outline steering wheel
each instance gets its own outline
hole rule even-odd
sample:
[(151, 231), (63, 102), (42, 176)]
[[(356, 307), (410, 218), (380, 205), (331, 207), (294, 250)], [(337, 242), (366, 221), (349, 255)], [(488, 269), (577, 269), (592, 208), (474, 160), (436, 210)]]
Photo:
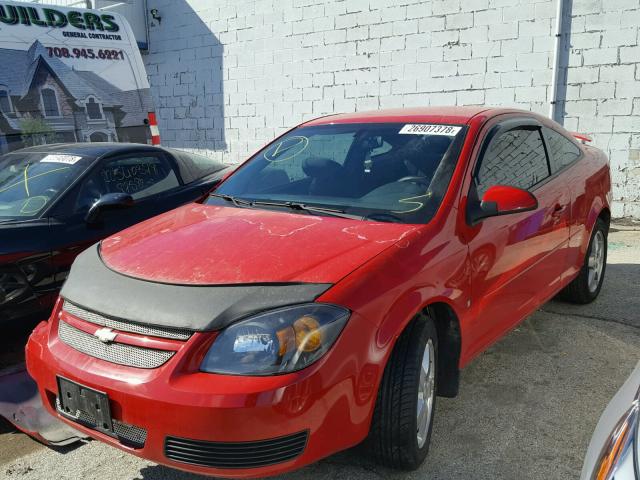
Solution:
[(406, 176), (396, 181), (399, 182), (405, 182), (428, 186), (430, 185), (430, 181), (426, 178), (422, 176)]

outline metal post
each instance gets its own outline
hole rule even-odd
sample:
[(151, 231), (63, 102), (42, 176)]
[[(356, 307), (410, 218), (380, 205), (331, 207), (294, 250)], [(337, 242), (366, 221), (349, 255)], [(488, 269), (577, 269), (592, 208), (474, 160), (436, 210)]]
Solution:
[(563, 38), (563, 32), (565, 8), (566, 0), (557, 0), (556, 21), (556, 25), (554, 43), (554, 55), (552, 72), (551, 95), (549, 115), (550, 118), (562, 124), (564, 115), (564, 101), (560, 101), (558, 93), (559, 91), (559, 82), (567, 76), (561, 76), (562, 50), (564, 45)]

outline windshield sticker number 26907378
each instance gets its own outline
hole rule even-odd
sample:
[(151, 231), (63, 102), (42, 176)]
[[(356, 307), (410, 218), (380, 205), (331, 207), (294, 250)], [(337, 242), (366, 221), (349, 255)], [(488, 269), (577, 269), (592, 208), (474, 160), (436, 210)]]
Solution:
[(402, 134), (427, 135), (455, 136), (460, 131), (462, 127), (458, 126), (448, 125), (426, 124), (405, 124), (399, 133)]

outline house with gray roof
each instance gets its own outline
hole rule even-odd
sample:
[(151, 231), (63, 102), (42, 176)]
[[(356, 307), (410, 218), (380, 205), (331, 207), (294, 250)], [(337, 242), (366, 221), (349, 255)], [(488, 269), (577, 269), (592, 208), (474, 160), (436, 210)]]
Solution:
[(73, 142), (125, 141), (147, 143), (147, 115), (152, 109), (151, 97), (149, 89), (123, 91), (93, 72), (76, 70), (55, 56), (50, 56), (48, 50), (37, 40), (28, 50), (0, 49), (0, 131), (0, 152), (4, 153), (25, 146), (44, 143)]

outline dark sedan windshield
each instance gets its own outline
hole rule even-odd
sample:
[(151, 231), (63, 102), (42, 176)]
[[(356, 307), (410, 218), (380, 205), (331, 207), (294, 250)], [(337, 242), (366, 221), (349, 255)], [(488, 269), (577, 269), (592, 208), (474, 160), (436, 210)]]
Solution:
[[(407, 223), (426, 223), (431, 219), (441, 202), (450, 180), (463, 142), (466, 129), (461, 126), (449, 125), (372, 123), (368, 124), (343, 124), (301, 127), (276, 140), (253, 157), (215, 191), (216, 196), (209, 197), (208, 204), (232, 203), (237, 207), (262, 208), (295, 207), (299, 211), (309, 207), (324, 207), (327, 211), (307, 209), (310, 214), (349, 215), (374, 220)], [(269, 201), (271, 205), (260, 205)]]
[(35, 218), (62, 193), (92, 162), (89, 158), (76, 155), (44, 153), (23, 153), (18, 152), (6, 154), (0, 157), (0, 221), (7, 220)]

